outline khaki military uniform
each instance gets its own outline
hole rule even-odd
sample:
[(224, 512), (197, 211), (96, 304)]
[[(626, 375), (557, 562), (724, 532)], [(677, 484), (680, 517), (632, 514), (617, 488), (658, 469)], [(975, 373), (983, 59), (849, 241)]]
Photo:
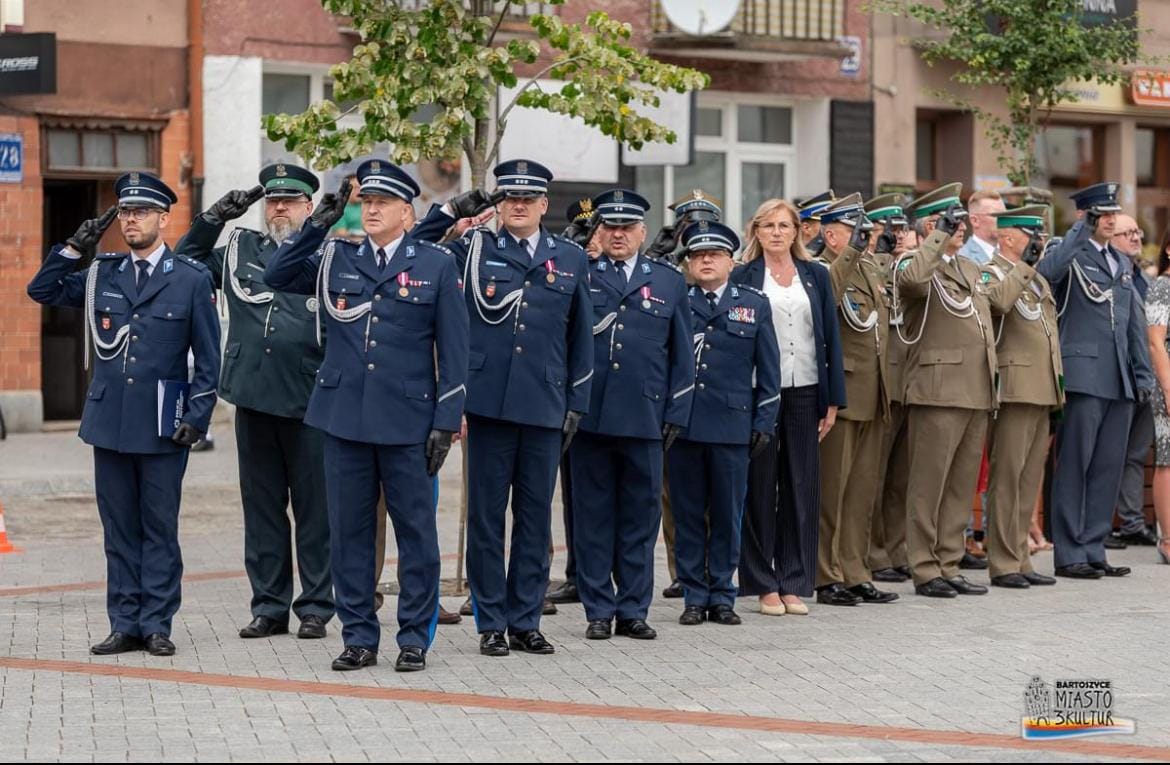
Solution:
[(982, 279), (989, 288), (1006, 281), (1009, 274), (1019, 271), (1030, 276), (1030, 284), (1021, 279), (1013, 280), (1003, 292), (1003, 300), (1012, 303), (996, 318), (999, 408), (991, 425), (989, 494), (991, 510), (988, 537), (989, 572), (992, 577), (1032, 571), (1028, 546), (1028, 532), (1033, 509), (1041, 488), (1049, 439), (1049, 414), (1063, 404), (1062, 368), (1055, 302), (1048, 282), (1025, 263), (1013, 263), (997, 253), (983, 268)]
[(1002, 283), (984, 284), (979, 266), (962, 256), (943, 257), (948, 235), (936, 229), (912, 256), (899, 261), (896, 282), (899, 301), (905, 308), (904, 331), (912, 342), (906, 365), (904, 402), (908, 409), (910, 470), (907, 539), (910, 566), (916, 586), (939, 577), (950, 579), (958, 576), (972, 493), (975, 489), (991, 411), (996, 407), (994, 378), (997, 362), (991, 306), (1005, 313), (1015, 300), (1003, 301), (1002, 295), (1030, 281), (1033, 274), (1014, 268)]
[[(903, 339), (903, 317), (899, 306), (891, 305), (889, 331), (885, 349), (886, 375), (890, 412), (888, 421), (883, 429), (883, 436), (877, 471), (878, 479), (873, 491), (874, 509), (872, 515), (868, 563), (871, 571), (907, 566), (906, 535), (906, 496), (909, 458), (904, 395), (904, 373), (910, 346)], [(885, 265), (886, 290), (892, 295), (894, 270), (897, 261), (891, 258)]]
[(885, 355), (889, 325), (889, 303), (882, 266), (871, 256), (848, 247), (828, 265), (840, 316), (840, 335), (848, 406), (840, 411), (837, 422), (820, 444), (821, 474), (821, 501), (818, 542), (817, 587), (838, 583), (851, 587), (872, 580), (867, 560), (873, 505), (873, 488), (879, 480), (879, 464), (885, 424), (890, 410)]

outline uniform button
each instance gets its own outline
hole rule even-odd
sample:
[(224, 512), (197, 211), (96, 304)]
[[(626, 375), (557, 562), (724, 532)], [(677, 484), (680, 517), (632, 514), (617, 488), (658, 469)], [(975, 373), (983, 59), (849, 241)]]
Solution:
[(526, 287), (526, 288), (531, 286), (531, 281), (525, 281), (524, 283), (524, 287)]
[(617, 350), (621, 350), (623, 346), (622, 345), (621, 343), (616, 343), (615, 345), (615, 349)]
[(138, 320), (140, 317), (140, 315), (136, 313), (131, 317), (135, 320)]
[(130, 363), (136, 363), (136, 358), (134, 357), (130, 357), (129, 360)]
[(377, 301), (381, 301), (382, 297), (383, 296), (379, 293), (374, 296), (374, 300)]
[(133, 335), (132, 337), (131, 335), (131, 341), (133, 342), (137, 342), (139, 338), (137, 335)]
[(128, 378), (127, 380), (127, 384), (133, 384), (134, 382), (133, 378)]
[(524, 324), (520, 324), (518, 327), (519, 331), (525, 331), (526, 328)]
[(279, 306), (274, 306), (273, 309), (274, 312), (278, 312), (279, 310)]
[(701, 365), (701, 369), (703, 370), (707, 370), (709, 368), (708, 367), (707, 363), (702, 363)]
[(375, 370), (375, 364), (371, 363), (367, 366), (367, 370), (371, 371)]
[(712, 347), (713, 346), (709, 343), (707, 343), (704, 345), (704, 349), (706, 350), (710, 350)]
[(528, 303), (527, 301), (523, 301), (521, 305), (522, 308), (527, 308), (529, 304)]
[(272, 350), (271, 348), (266, 348), (265, 351), (266, 354), (271, 354)]
[(620, 369), (620, 364), (616, 362), (612, 365), (612, 369), (616, 370)]
[(416, 295), (412, 300), (417, 303), (419, 299)]
[(713, 326), (709, 325), (706, 327), (706, 331), (709, 332), (713, 331)]
[(515, 352), (518, 353), (522, 353), (522, 346), (516, 346), (515, 348)]
[(370, 343), (370, 347), (377, 347), (377, 341), (375, 340), (371, 340)]
[(701, 382), (699, 384), (698, 382), (697, 388), (701, 390), (705, 389), (705, 384)]
[(379, 318), (377, 316), (373, 316), (375, 317), (372, 317), (371, 322), (376, 324), (377, 323), (379, 322)]
[(172, 318), (173, 316), (172, 312), (167, 312), (166, 316), (168, 317), (166, 318)]
[(627, 310), (627, 306), (625, 304), (621, 304), (619, 308), (620, 311), (625, 311)]
[(618, 323), (617, 328), (620, 332), (620, 330), (624, 330), (624, 324)]
[(276, 331), (277, 327), (276, 326), (272, 326), (269, 328), (269, 332), (271, 333)]

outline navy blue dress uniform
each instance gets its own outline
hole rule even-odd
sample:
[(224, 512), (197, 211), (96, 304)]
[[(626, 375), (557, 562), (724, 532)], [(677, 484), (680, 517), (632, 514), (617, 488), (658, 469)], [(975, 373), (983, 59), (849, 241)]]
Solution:
[[(753, 287), (726, 283), (709, 293), (693, 285), (688, 291), (697, 369), (690, 424), (667, 453), (668, 472), (675, 526), (675, 553), (678, 575), (687, 607), (706, 610), (712, 619), (725, 620), (739, 589), (733, 581), (740, 554), (740, 533), (748, 480), (749, 446), (754, 432), (772, 437), (780, 404), (780, 367), (779, 350), (768, 299)], [(725, 225), (702, 221), (689, 226), (682, 241), (688, 255), (704, 250), (721, 250), (729, 259), (739, 246), (738, 236)]]
[[(235, 423), (244, 524), (245, 567), (252, 590), (251, 611), (254, 621), (240, 632), (242, 637), (257, 637), (287, 631), (290, 607), (302, 622), (301, 637), (324, 636), (324, 625), (334, 614), (329, 558), (329, 532), (325, 485), (323, 432), (302, 422), (325, 351), (316, 336), (318, 298), (273, 290), (264, 282), (264, 269), (279, 245), (269, 235), (244, 228), (234, 228), (223, 247), (214, 247), (230, 215), (219, 212), (222, 201), (197, 217), (175, 250), (207, 265), (224, 296), (229, 322), (218, 394), (236, 406)], [(266, 198), (305, 203), (319, 187), (317, 178), (305, 168), (279, 163), (265, 167), (258, 176)], [(293, 601), (293, 528), (288, 515), (289, 499), (295, 525), (296, 562), (302, 593)], [(232, 212), (242, 214), (249, 199)]]
[[(461, 272), (471, 331), (466, 412), (468, 424), (468, 577), (477, 629), (485, 641), (506, 630), (512, 637), (512, 647), (543, 653), (553, 650), (541, 636), (539, 650), (528, 639), (539, 627), (549, 570), (550, 516), (566, 414), (587, 412), (593, 368), (593, 327), (586, 251), (570, 240), (550, 233), (542, 226), (524, 238), (504, 226), (499, 232), (477, 227), (449, 245)], [(511, 197), (544, 197), (552, 174), (540, 164), (526, 160), (512, 160), (496, 166), (497, 190)], [(456, 220), (437, 205), (412, 231), (418, 239), (438, 239)], [(512, 498), (513, 528), (509, 560), (505, 574), (504, 541), (509, 492)], [(502, 645), (489, 649), (494, 654), (504, 653)]]
[[(173, 653), (174, 648), (157, 652), (150, 641), (157, 636), (168, 637), (181, 601), (182, 562), (178, 534), (181, 485), (190, 449), (160, 435), (159, 412), (160, 381), (188, 382), (188, 349), (194, 352), (194, 367), (182, 423), (203, 434), (207, 431), (216, 399), (215, 385), (219, 372), (219, 326), (211, 277), (204, 265), (173, 253), (159, 237), (153, 252), (99, 254), (84, 271), (76, 271), (80, 255), (65, 245), (55, 245), (27, 289), (31, 298), (42, 304), (84, 308), (86, 359), (93, 358), (93, 377), (88, 390), (79, 433), (82, 440), (94, 447), (97, 504), (102, 521), (107, 562), (107, 609), (112, 632), (124, 636), (121, 651), (140, 646), (144, 637), (152, 653)], [(122, 175), (115, 184), (119, 209), (140, 208), (168, 211), (177, 196), (160, 180), (142, 171)], [(94, 653), (117, 652), (96, 646)]]
[[(1135, 403), (1155, 387), (1147, 347), (1143, 309), (1127, 259), (1107, 245), (1093, 241), (1091, 228), (1083, 219), (1072, 226), (1060, 246), (1037, 263), (1036, 270), (1048, 280), (1059, 307), (1059, 329), (1067, 400), (1056, 440), (1056, 462), (1052, 490), (1052, 525), (1056, 573), (1087, 579), (1129, 571), (1107, 565), (1104, 542), (1110, 531), (1124, 466), (1125, 448)], [(1072, 194), (1078, 209), (1092, 217), (1119, 212), (1116, 183), (1100, 183)]]
[[(407, 231), (381, 249), (368, 237), (358, 245), (337, 237), (326, 241), (328, 227), (309, 218), (297, 237), (282, 244), (266, 265), (264, 279), (272, 288), (315, 296), (319, 302), (318, 318), (327, 328), (329, 340), (304, 421), (326, 433), (325, 463), (335, 601), (346, 648), (377, 652), (381, 633), (374, 609), (376, 508), (381, 485), (399, 549), (398, 646), (425, 651), (431, 645), (438, 615), (440, 566), (432, 480), (428, 475), (425, 444), (432, 430), (456, 432), (460, 429), (466, 388), (468, 326), (454, 262), (445, 249), (416, 239)], [(387, 195), (410, 201), (420, 192), (416, 183), (398, 167), (382, 160), (369, 160), (357, 172), (361, 195)]]
[[(684, 278), (675, 266), (638, 255), (621, 264), (604, 254), (590, 264), (590, 294), (594, 312), (594, 374), (589, 412), (570, 448), (574, 501), (574, 532), (580, 597), (591, 625), (591, 637), (607, 637), (615, 616), (619, 633), (627, 633), (633, 625), (643, 638), (655, 636), (644, 623), (652, 593), (654, 549), (660, 520), (664, 425), (687, 426), (693, 402), (695, 367), (689, 300)], [(593, 200), (604, 224), (621, 226), (641, 222), (650, 203), (632, 191), (616, 188)]]

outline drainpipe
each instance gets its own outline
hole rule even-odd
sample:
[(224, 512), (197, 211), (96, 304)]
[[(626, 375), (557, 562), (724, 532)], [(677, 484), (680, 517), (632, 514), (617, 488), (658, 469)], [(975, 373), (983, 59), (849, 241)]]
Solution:
[(203, 145), (203, 98), (202, 71), (204, 55), (204, 35), (203, 0), (187, 0), (187, 12), (189, 47), (188, 60), (189, 114), (189, 145), (193, 160), (191, 183), (192, 191), (192, 216), (203, 211), (204, 158)]

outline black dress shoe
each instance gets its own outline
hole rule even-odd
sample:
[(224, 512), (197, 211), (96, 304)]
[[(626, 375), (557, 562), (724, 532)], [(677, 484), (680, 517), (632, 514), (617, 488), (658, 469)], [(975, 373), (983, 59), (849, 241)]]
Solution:
[(707, 611), (707, 617), (708, 621), (723, 625), (733, 626), (742, 624), (742, 619), (736, 613), (731, 606), (724, 604), (709, 607)]
[(547, 598), (543, 599), (542, 611), (542, 615), (556, 615), (558, 611), (557, 607), (552, 601)]
[(906, 580), (912, 579), (912, 572), (911, 568), (907, 565), (903, 565), (901, 566), (897, 566), (893, 569), (904, 576)]
[(301, 623), (296, 635), (298, 639), (320, 639), (326, 637), (326, 621), (320, 616), (313, 614), (309, 614), (302, 618)]
[(611, 636), (611, 624), (610, 620), (590, 620), (586, 630), (586, 638), (592, 640), (608, 640)]
[(991, 577), (991, 586), (1016, 589), (1025, 589), (1030, 588), (1031, 584), (1025, 576), (1019, 573), (1010, 573)]
[(862, 603), (868, 603), (881, 604), (893, 602), (899, 599), (899, 595), (895, 593), (879, 590), (870, 582), (865, 582), (846, 589), (846, 590), (860, 598)]
[(575, 581), (571, 580), (566, 581), (547, 592), (546, 599), (551, 602), (556, 604), (575, 603), (580, 602), (578, 589)]
[(1065, 566), (1056, 567), (1054, 572), (1056, 576), (1060, 577), (1084, 579), (1099, 579), (1104, 577), (1104, 572), (1097, 569), (1087, 563), (1076, 563)]
[(962, 595), (982, 595), (988, 593), (988, 587), (969, 582), (966, 578), (960, 575), (947, 579), (947, 583), (958, 593)]
[(647, 624), (645, 620), (641, 619), (617, 619), (614, 631), (616, 635), (629, 637), (634, 639), (643, 640), (654, 640), (657, 636), (657, 632)]
[(288, 633), (288, 625), (271, 618), (263, 616), (257, 616), (246, 626), (239, 631), (239, 637), (247, 639), (268, 637)]
[(479, 650), (482, 655), (500, 657), (509, 655), (510, 652), (508, 642), (503, 632), (497, 631), (488, 631), (481, 634), (480, 645)]
[(836, 606), (854, 606), (860, 603), (862, 599), (857, 595), (849, 591), (841, 583), (834, 583), (816, 589), (816, 599), (817, 603)]
[(458, 613), (463, 616), (470, 616), (474, 615), (474, 611), (470, 596), (469, 596), (459, 608)]
[(1123, 540), (1118, 532), (1111, 532), (1105, 539), (1103, 544), (1104, 544), (1105, 549), (1118, 550), (1127, 549), (1128, 545)]
[(509, 645), (511, 649), (527, 653), (547, 655), (555, 653), (555, 648), (543, 635), (539, 630), (528, 630), (509, 634)]
[(99, 643), (91, 646), (90, 653), (96, 655), (110, 655), (142, 650), (144, 646), (143, 639), (121, 632), (112, 632), (109, 636)]
[(953, 598), (957, 597), (958, 593), (947, 581), (941, 577), (937, 577), (925, 583), (915, 585), (915, 592), (919, 595), (938, 598)]
[(1121, 577), (1128, 576), (1131, 572), (1131, 568), (1124, 566), (1113, 566), (1105, 562), (1091, 562), (1089, 565), (1096, 570), (1101, 572), (1106, 577)]
[(1031, 585), (1035, 586), (1056, 585), (1056, 579), (1036, 572), (1028, 572), (1021, 574)]
[(1120, 540), (1128, 545), (1143, 546), (1155, 546), (1158, 542), (1158, 538), (1157, 534), (1147, 527), (1143, 527), (1142, 531), (1119, 534)]
[(989, 565), (986, 558), (979, 558), (968, 552), (964, 552), (959, 564), (959, 569), (970, 570), (982, 570), (987, 569)]
[(669, 599), (675, 599), (682, 598), (684, 594), (682, 586), (679, 581), (676, 579), (662, 591), (662, 597)]
[(879, 581), (889, 583), (898, 583), (905, 582), (909, 577), (901, 572), (894, 568), (886, 568), (873, 571), (872, 576), (874, 581)]
[(685, 606), (683, 611), (678, 620), (680, 625), (689, 626), (696, 626), (702, 624), (706, 619), (706, 609), (701, 606)]
[(331, 664), (333, 671), (350, 671), (377, 664), (377, 653), (364, 647), (346, 646), (341, 654)]
[(145, 638), (145, 648), (152, 656), (171, 656), (175, 654), (176, 650), (174, 643), (170, 640), (168, 636), (161, 633), (153, 633)]
[(422, 648), (415, 646), (406, 646), (401, 649), (395, 663), (395, 671), (402, 672), (410, 672), (421, 671), (426, 668), (426, 652)]

